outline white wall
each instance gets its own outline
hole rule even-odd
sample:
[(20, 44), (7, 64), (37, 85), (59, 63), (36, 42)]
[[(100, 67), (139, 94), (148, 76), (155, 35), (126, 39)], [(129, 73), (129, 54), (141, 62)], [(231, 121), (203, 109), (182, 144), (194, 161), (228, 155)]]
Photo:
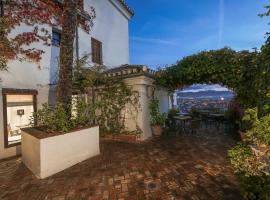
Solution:
[(131, 108), (127, 108), (130, 110), (133, 115), (129, 114), (126, 115), (126, 119), (125, 124), (126, 128), (130, 131), (135, 131), (137, 127), (136, 128), (136, 124), (141, 130), (142, 131), (141, 140), (145, 140), (152, 136), (152, 133), (150, 123), (150, 118), (149, 103), (152, 97), (152, 95), (151, 91), (152, 90), (148, 91), (150, 87), (151, 88), (155, 87), (155, 96), (159, 101), (159, 109), (161, 113), (167, 113), (169, 110), (169, 103), (168, 90), (162, 87), (158, 87), (154, 85), (154, 80), (151, 78), (144, 76), (139, 76), (137, 77), (125, 79), (125, 83), (133, 88), (131, 89), (139, 92), (139, 103), (141, 107), (140, 108), (136, 119), (134, 119), (134, 112)]
[(79, 40), (80, 54), (91, 54), (91, 37), (92, 37), (102, 42), (103, 58), (103, 64), (108, 67), (117, 67), (123, 64), (129, 64), (129, 30), (128, 28), (129, 20), (123, 9), (119, 10), (120, 7), (117, 7), (116, 0), (84, 0), (85, 4), (85, 10), (89, 10), (91, 6), (95, 8), (96, 16), (94, 21), (94, 25), (91, 30), (89, 35), (81, 29), (79, 31)]
[[(55, 87), (48, 84), (54, 82), (56, 74), (58, 70), (57, 67), (59, 48), (50, 46), (46, 46), (41, 43), (35, 43), (29, 46), (44, 50), (45, 54), (42, 55), (42, 59), (40, 63), (36, 63), (24, 61), (21, 62), (17, 60), (11, 61), (8, 64), (8, 71), (4, 72), (0, 70), (0, 80), (1, 78), (0, 88), (0, 159), (7, 157), (13, 156), (20, 153), (20, 147), (13, 147), (5, 149), (4, 146), (3, 119), (2, 88), (29, 89), (36, 89), (39, 93), (37, 97), (39, 106), (48, 101), (49, 97), (53, 102), (53, 98)], [(120, 65), (129, 63), (128, 29), (129, 17), (123, 8), (120, 7), (116, 0), (85, 0), (85, 10), (88, 10), (92, 5), (95, 9), (97, 17), (96, 17), (92, 31), (88, 34), (80, 29), (79, 32), (79, 36), (80, 54), (91, 53), (91, 37), (100, 40), (103, 44), (103, 57), (104, 65), (111, 67), (115, 67)], [(12, 32), (11, 31), (11, 36), (22, 32), (31, 31), (33, 27), (21, 26)], [(44, 26), (44, 29), (51, 30), (51, 27)]]

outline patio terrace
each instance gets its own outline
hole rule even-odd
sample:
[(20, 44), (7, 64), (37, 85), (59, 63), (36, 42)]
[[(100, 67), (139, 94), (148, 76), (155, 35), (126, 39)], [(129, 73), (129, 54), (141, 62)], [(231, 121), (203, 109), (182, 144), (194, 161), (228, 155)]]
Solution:
[(214, 131), (205, 131), (195, 134), (184, 134), (177, 136), (155, 139), (139, 144), (131, 144), (118, 142), (104, 141), (101, 142), (101, 155), (83, 162), (51, 177), (43, 180), (38, 180), (23, 164), (20, 157), (5, 160), (0, 162), (0, 199), (6, 200), (21, 199), (29, 200), (48, 199), (58, 200), (67, 199), (73, 200), (78, 199), (96, 200), (103, 199), (126, 199), (130, 200), (157, 199), (183, 199), (188, 200), (209, 199), (220, 199), (240, 200), (241, 198), (237, 181), (227, 158), (227, 150), (237, 142), (231, 135)]

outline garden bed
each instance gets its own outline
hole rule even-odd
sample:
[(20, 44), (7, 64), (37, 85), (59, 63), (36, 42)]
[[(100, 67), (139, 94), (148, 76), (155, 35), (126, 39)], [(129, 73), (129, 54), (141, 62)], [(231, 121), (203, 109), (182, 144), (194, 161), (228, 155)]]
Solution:
[(22, 129), (22, 159), (24, 163), (38, 178), (42, 179), (50, 176), (68, 168), (76, 164), (92, 157), (100, 154), (99, 141), (99, 129), (98, 125), (93, 127), (90, 127), (78, 129), (64, 134), (62, 133), (49, 134), (39, 129), (34, 128), (30, 128)]

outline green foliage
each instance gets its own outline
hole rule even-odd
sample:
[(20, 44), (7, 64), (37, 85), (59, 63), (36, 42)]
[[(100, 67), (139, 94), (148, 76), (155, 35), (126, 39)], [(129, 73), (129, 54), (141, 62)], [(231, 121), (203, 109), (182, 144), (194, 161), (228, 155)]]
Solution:
[(247, 132), (247, 137), (251, 140), (258, 143), (263, 144), (270, 146), (270, 115), (268, 115), (261, 118), (260, 119), (253, 122), (254, 123), (252, 128)]
[[(252, 52), (248, 51), (243, 51), (237, 52), (229, 48), (225, 48), (218, 50), (204, 51), (184, 58), (173, 65), (163, 70), (160, 70), (157, 74), (157, 82), (162, 85), (168, 87), (173, 90), (197, 83), (220, 84), (233, 90), (237, 95), (240, 101), (240, 103), (247, 107), (257, 106), (260, 101), (266, 96), (266, 92), (269, 87), (266, 83), (270, 81), (266, 78), (269, 78), (269, 65), (262, 63), (264, 63), (267, 56), (267, 52), (269, 51), (268, 47), (265, 47), (260, 54), (256, 51)], [(263, 62), (259, 62), (259, 60), (265, 60)], [(263, 89), (259, 88), (266, 87)]]
[(156, 99), (151, 99), (149, 103), (150, 116), (150, 118), (151, 116), (150, 121), (152, 125), (164, 125), (166, 120), (166, 114), (164, 113), (160, 113), (159, 108), (159, 101)]
[(40, 127), (45, 131), (49, 133), (54, 132), (58, 132), (65, 133), (77, 128), (88, 126), (93, 124), (94, 119), (94, 115), (92, 106), (86, 103), (82, 100), (78, 100), (78, 101), (71, 106), (70, 105), (70, 110), (72, 110), (72, 116), (70, 116), (70, 112), (66, 111), (65, 107), (61, 104), (57, 104), (53, 107), (51, 107), (47, 104), (43, 104), (41, 109), (34, 113), (33, 114), (30, 120), (32, 126)]
[(262, 102), (260, 104), (258, 108), (259, 108), (258, 113), (259, 117), (265, 116), (270, 114), (270, 93), (269, 91), (266, 95), (266, 96)]
[[(89, 55), (85, 55), (77, 61), (75, 66), (75, 70), (73, 78), (73, 89), (82, 94), (87, 93), (91, 99), (91, 103), (92, 107), (95, 111), (90, 111), (96, 114), (95, 120), (100, 126), (101, 133), (104, 134), (108, 133), (111, 134), (119, 134), (123, 132), (127, 133), (126, 132), (125, 128), (125, 118), (127, 114), (136, 120), (138, 112), (140, 108), (139, 99), (139, 95), (137, 91), (133, 91), (123, 80), (115, 78), (104, 78), (102, 72), (107, 68), (103, 66), (96, 66), (92, 67), (88, 66)], [(137, 130), (131, 134), (137, 134), (141, 133), (137, 124)]]
[(171, 108), (168, 113), (168, 116), (176, 116), (180, 113), (179, 109), (175, 108)]
[(249, 130), (253, 127), (254, 123), (258, 121), (258, 109), (256, 108), (250, 108), (246, 110), (245, 111), (244, 115), (241, 121), (240, 128), (241, 131), (244, 132), (248, 131)]
[(66, 132), (72, 129), (73, 127), (72, 123), (70, 123), (69, 116), (66, 111), (62, 105), (58, 104), (53, 108), (49, 107), (48, 104), (43, 104), (41, 109), (34, 113), (31, 119), (31, 125), (34, 126), (42, 127), (48, 132)]
[(267, 115), (259, 119), (258, 118), (258, 112), (257, 108), (246, 110), (245, 114), (241, 123), (244, 124), (244, 130), (247, 130), (246, 137), (246, 144), (239, 144), (229, 151), (229, 157), (242, 186), (242, 190), (243, 196), (247, 199), (255, 200), (259, 199), (266, 200), (270, 199), (270, 169), (269, 165), (270, 161), (270, 115)]
[(262, 165), (259, 158), (255, 155), (250, 146), (243, 144), (239, 144), (229, 151), (229, 156), (232, 164), (239, 179), (241, 186), (243, 195), (245, 199), (252, 200), (268, 200), (270, 197), (270, 178), (269, 174), (262, 173), (260, 164)]
[(262, 175), (264, 176), (245, 176), (241, 174), (238, 174), (242, 190), (242, 193), (244, 198), (250, 200), (269, 200), (270, 198), (270, 177), (268, 176)]
[(85, 126), (93, 124), (96, 118), (96, 106), (91, 103), (87, 103), (85, 100), (79, 99), (78, 98), (73, 102), (72, 111), (72, 119), (73, 123), (77, 126)]
[(104, 66), (89, 66), (88, 59), (89, 61), (89, 54), (84, 54), (80, 59), (76, 60), (74, 68), (73, 81), (73, 89), (82, 93), (86, 93), (89, 88), (90, 90), (92, 86), (93, 87), (97, 86), (101, 76), (101, 71), (105, 70), (107, 68)]
[[(126, 130), (124, 125), (126, 114), (128, 114), (136, 119), (137, 117), (138, 111), (140, 108), (139, 99), (139, 95), (137, 91), (134, 91), (121, 80), (115, 79), (107, 79), (109, 80), (104, 80), (102, 85), (97, 93), (97, 98), (95, 101), (96, 106), (99, 114), (98, 114), (96, 119), (101, 128), (102, 132), (109, 133), (118, 134)], [(125, 113), (125, 111), (128, 112), (130, 113)]]
[(255, 156), (250, 147), (244, 144), (242, 144), (240, 143), (230, 150), (229, 151), (229, 156), (231, 163), (232, 164), (234, 168), (236, 173), (241, 174), (254, 175), (250, 163), (250, 161), (255, 160)]

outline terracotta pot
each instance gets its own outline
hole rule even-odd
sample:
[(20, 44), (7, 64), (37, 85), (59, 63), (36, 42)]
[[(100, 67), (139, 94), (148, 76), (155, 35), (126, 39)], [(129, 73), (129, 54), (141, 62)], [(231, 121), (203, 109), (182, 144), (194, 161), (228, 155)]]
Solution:
[(155, 136), (161, 136), (163, 131), (163, 129), (161, 125), (153, 125), (151, 126), (152, 130), (152, 134)]

